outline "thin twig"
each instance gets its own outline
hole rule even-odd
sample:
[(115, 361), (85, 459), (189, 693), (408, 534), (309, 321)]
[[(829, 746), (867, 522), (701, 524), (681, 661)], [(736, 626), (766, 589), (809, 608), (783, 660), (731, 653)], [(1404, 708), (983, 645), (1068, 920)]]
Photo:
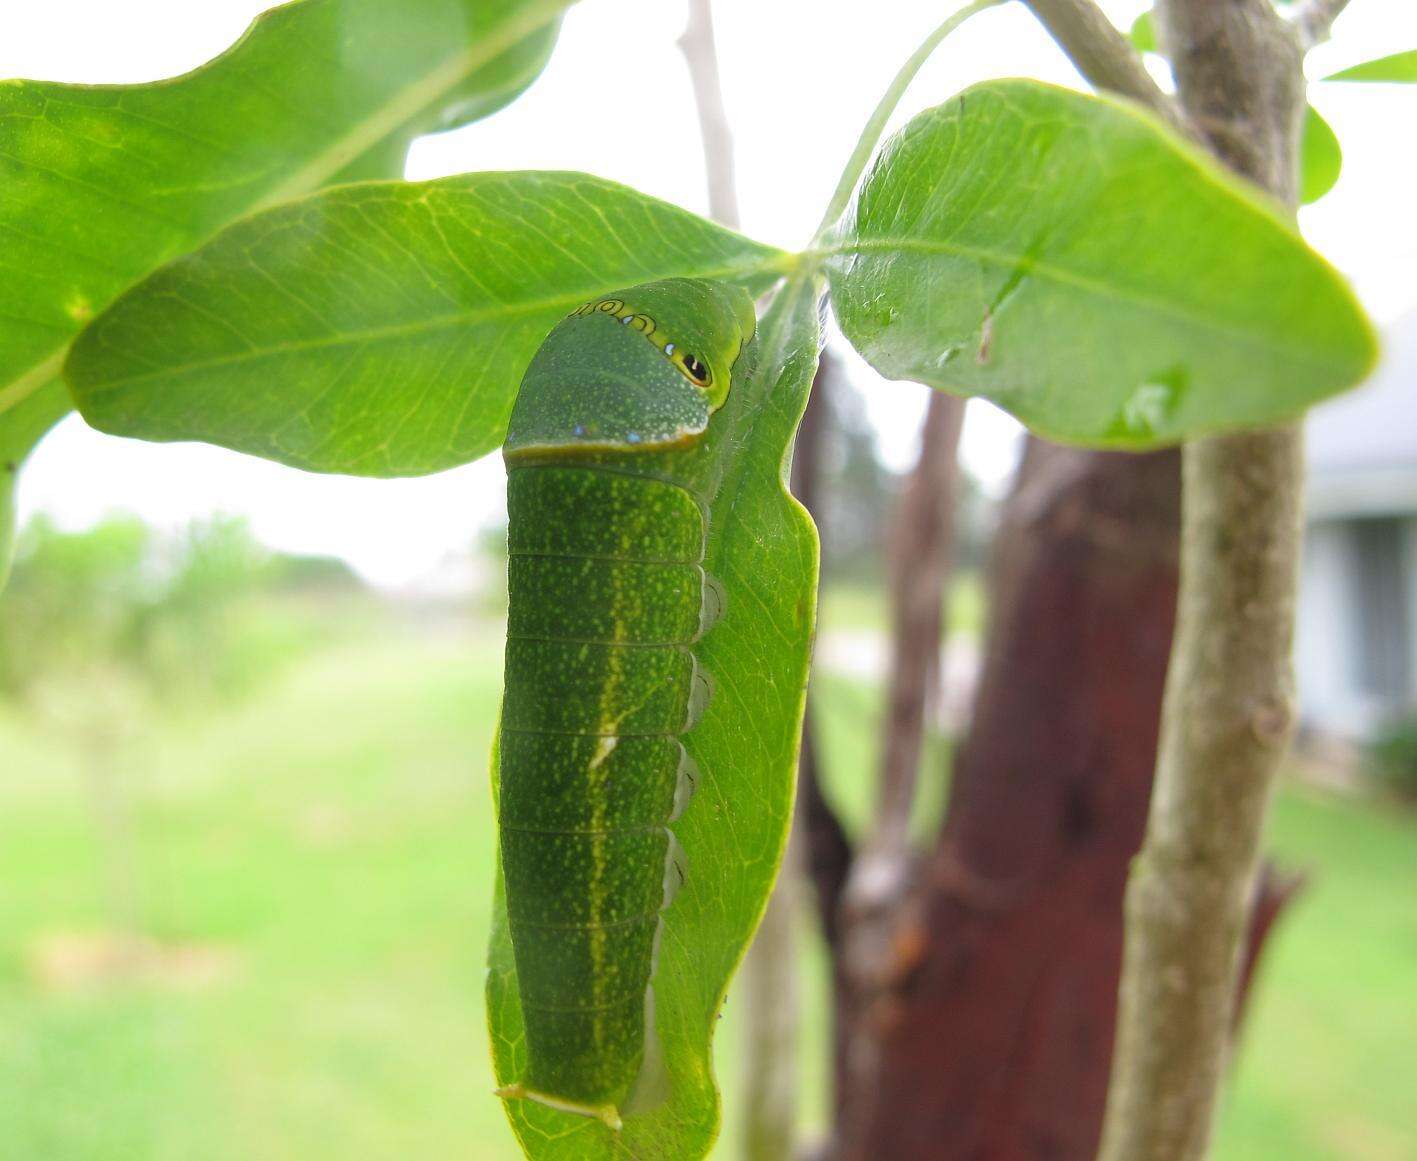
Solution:
[[(1229, 1044), (1242, 948), (1254, 896), (1261, 836), (1271, 788), (1291, 734), (1294, 710), (1291, 661), (1301, 529), (1302, 447), (1300, 428), (1292, 426), (1196, 440), (1184, 449), (1181, 594), (1147, 834), (1127, 886), (1125, 951), (1115, 1054), (1100, 1158), (1104, 1161), (1204, 1161)], [(1218, 158), (1295, 210), (1297, 199), (1297, 153), (1305, 92), (1298, 40), (1266, 0), (1160, 0), (1157, 11), (1184, 107)]]
[(1302, 48), (1307, 51), (1330, 38), (1332, 26), (1348, 5), (1349, 0), (1307, 0), (1297, 6), (1292, 19)]
[(898, 862), (909, 855), (909, 829), (925, 728), (925, 713), (931, 672), (938, 661), (944, 628), (943, 603), (951, 572), (958, 447), (964, 412), (964, 399), (936, 391), (931, 397), (922, 430), (918, 463), (908, 478), (897, 508), (892, 536), (890, 609), (892, 621), (891, 671), (888, 682), (885, 730), (877, 792), (877, 808), (869, 854)]
[(1185, 118), (1174, 101), (1154, 81), (1128, 39), (1117, 29), (1093, 0), (1024, 0), (1028, 6), (1086, 80), (1096, 88), (1125, 96), (1146, 106), (1182, 132), (1189, 132)]
[(1281, 916), (1309, 886), (1309, 874), (1302, 870), (1283, 870), (1271, 861), (1262, 864), (1250, 913), (1248, 929), (1243, 951), (1236, 1001), (1232, 1017), (1230, 1033), (1232, 1045), (1238, 1036), (1254, 991), (1254, 982), (1263, 956), (1270, 946), (1270, 937)]
[(685, 57), (692, 84), (699, 121), (705, 158), (710, 214), (721, 223), (736, 229), (741, 223), (736, 184), (736, 173), (733, 140), (722, 91), (710, 0), (689, 0), (689, 18), (677, 44)]
[(799, 876), (794, 866), (797, 842), (790, 837), (782, 868), (744, 964), (742, 982), (747, 1029), (741, 1084), (745, 1107), (741, 1143), (743, 1161), (788, 1161), (794, 1154), (797, 1125), (799, 1077), (797, 1067), (800, 1014), (796, 918), (799, 910)]
[(845, 211), (855, 187), (871, 158), (890, 118), (909, 85), (929, 57), (945, 38), (972, 16), (998, 4), (1004, 0), (975, 0), (951, 15), (926, 38), (899, 70), (868, 120), (848, 161), (819, 226), (814, 243), (821, 242)]
[(809, 692), (799, 762), (798, 815), (807, 874), (811, 881), (823, 937), (835, 957), (842, 938), (841, 901), (854, 858), (853, 847), (843, 825), (824, 793), (816, 752), (813, 701)]

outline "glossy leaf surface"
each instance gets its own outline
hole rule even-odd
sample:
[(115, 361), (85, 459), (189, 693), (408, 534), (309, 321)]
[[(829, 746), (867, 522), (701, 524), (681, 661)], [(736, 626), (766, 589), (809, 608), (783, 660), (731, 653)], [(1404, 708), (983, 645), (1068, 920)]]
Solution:
[(407, 143), (417, 134), (482, 117), (510, 100), (538, 74), (551, 50), (562, 0), (303, 0), (265, 13), (232, 49), (198, 70), (174, 79), (132, 86), (85, 86), (36, 81), (0, 81), (0, 464), (9, 478), (40, 436), (70, 409), (59, 372), (73, 336), (125, 287), (243, 213), (345, 179), (398, 175)]
[(1338, 138), (1326, 120), (1311, 105), (1307, 108), (1301, 144), (1301, 166), (1300, 199), (1303, 204), (1311, 204), (1329, 192), (1338, 181), (1342, 166), (1342, 151)]
[[(1341, 170), (1342, 154), (1338, 139), (1330, 126), (1312, 106), (1307, 106), (1301, 147), (1301, 202), (1306, 205), (1316, 201), (1329, 191), (1337, 181)], [(1134, 47), (1142, 53), (1160, 53), (1160, 48), (1156, 33), (1154, 12), (1149, 9), (1135, 19), (1128, 35)]]
[(1323, 80), (1385, 83), (1417, 83), (1417, 49), (1411, 49), (1359, 64), (1327, 76)]
[(764, 288), (786, 256), (627, 187), (577, 173), (476, 173), (427, 183), (369, 183), (336, 189), (253, 216), (136, 286), (87, 329), (75, 348), (66, 372), (84, 418), (104, 431), (151, 440), (200, 439), (307, 469), (379, 476), (422, 474), (464, 463), (500, 446), (521, 375), (547, 332), (565, 313), (603, 292), (672, 275), (718, 278)]
[(992, 399), (1041, 434), (1070, 443), (1142, 448), (1241, 425), (1276, 423), (1363, 379), (1376, 357), (1373, 330), (1343, 279), (1313, 252), (1271, 204), (1133, 105), (1023, 80), (981, 84), (913, 120), (882, 149), (829, 253), (834, 308), (846, 336), (883, 375)]
[(1129, 36), (1133, 45), (1138, 51), (1154, 53), (1159, 51), (1159, 46), (1156, 34), (1154, 13), (1149, 10), (1139, 15), (1134, 21), (1129, 31)]

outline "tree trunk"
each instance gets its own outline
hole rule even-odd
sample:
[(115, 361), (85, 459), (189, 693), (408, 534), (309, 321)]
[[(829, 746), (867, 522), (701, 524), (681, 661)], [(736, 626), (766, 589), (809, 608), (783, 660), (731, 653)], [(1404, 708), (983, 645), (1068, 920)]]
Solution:
[(996, 610), (973, 727), (956, 760), (947, 825), (913, 895), (902, 902), (878, 952), (887, 967), (872, 980), (838, 972), (839, 1106), (837, 1156), (842, 1159), (1086, 1159), (1095, 1151), (1106, 1090), (1122, 939), (1121, 904), (1128, 862), (1141, 842), (1176, 598), (1179, 489), (1177, 453), (1137, 456), (1064, 450), (1032, 441), (996, 545), (990, 588)]
[[(1122, 902), (1128, 867), (1140, 845), (1150, 794), (1178, 587), (1180, 485), (1177, 452), (1138, 457), (1062, 450), (1032, 440), (998, 540), (990, 594), (994, 622), (972, 730), (957, 758), (947, 825), (915, 886), (904, 891), (876, 940), (882, 970), (867, 979), (843, 966), (852, 931), (835, 936), (838, 1108), (834, 1157), (992, 1161), (1093, 1161), (1108, 1093), (1123, 943)], [(1208, 1032), (1230, 1037), (1265, 936), (1300, 882), (1266, 874), (1248, 891), (1264, 791), (1289, 723), (1284, 678), (1292, 572), (1295, 435), (1286, 430), (1205, 441), (1188, 456), (1188, 475), (1222, 497), (1228, 528), (1259, 529), (1219, 569), (1217, 609), (1244, 587), (1231, 580), (1260, 577), (1246, 592), (1278, 594), (1217, 675), (1216, 689), (1261, 691), (1226, 703), (1222, 731), (1238, 716), (1256, 792), (1236, 818), (1244, 835), (1224, 914), (1206, 929), (1224, 934), (1218, 985), (1207, 993)], [(1298, 119), (1292, 46), (1265, 0), (1171, 0), (1161, 6), (1163, 32), (1175, 42), (1180, 105), (1154, 86), (1125, 41), (1090, 0), (1027, 0), (1035, 12), (1092, 83), (1139, 100), (1290, 203)], [(1141, 1125), (1143, 1136), (1110, 1133), (1108, 1158), (1127, 1161), (1201, 1155), (1151, 1149), (1144, 1130), (1167, 1120), (1158, 1073), (1135, 1069), (1143, 1079), (1116, 1108), (1116, 1125)], [(1296, 22), (1306, 44), (1322, 38), (1344, 0), (1312, 0)], [(1197, 1087), (1191, 1142), (1203, 1150), (1214, 1070)], [(1214, 505), (1193, 486), (1188, 499), (1191, 555)], [(1156, 1030), (1150, 1001), (1134, 992), (1126, 1017), (1133, 1029)], [(1224, 1058), (1212, 1034), (1203, 1048), (1213, 1062)], [(1211, 544), (1234, 545), (1223, 529)]]

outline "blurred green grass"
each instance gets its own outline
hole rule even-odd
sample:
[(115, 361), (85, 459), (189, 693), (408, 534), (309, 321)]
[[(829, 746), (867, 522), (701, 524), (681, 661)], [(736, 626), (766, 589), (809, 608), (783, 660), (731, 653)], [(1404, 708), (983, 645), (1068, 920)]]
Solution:
[[(824, 585), (821, 593), (819, 613), (821, 624), (837, 631), (883, 631), (888, 629), (880, 586), (875, 584), (846, 582)], [(953, 575), (946, 598), (945, 615), (949, 633), (975, 638), (982, 636), (986, 617), (986, 601), (983, 576), (977, 570), (960, 570)]]
[[(148, 982), (59, 984), (33, 962), (48, 939), (103, 928), (105, 891), (81, 771), (64, 738), (38, 732), (9, 710), (0, 719), (0, 1155), (33, 1161), (389, 1161), (395, 1158), (492, 1159), (518, 1155), (491, 1089), (481, 997), (493, 854), (486, 762), (500, 685), (500, 630), (492, 624), (480, 631), (388, 631), (306, 657), (246, 702), (217, 714), (155, 722), (128, 747), (118, 771), (134, 809), (144, 926), (165, 948), (189, 951)], [(1219, 1161), (1390, 1161), (1417, 1156), (1417, 819), (1286, 787), (1278, 799), (1270, 846), (1291, 863), (1313, 868), (1313, 884), (1282, 925), (1266, 965), (1223, 1119)], [(833, 787), (847, 814), (860, 818), (870, 792), (852, 772), (870, 769), (870, 690), (829, 678), (821, 682)], [(804, 921), (804, 1119), (822, 1124), (827, 1037), (824, 959)], [(742, 1036), (732, 992), (717, 1039), (728, 1121), (716, 1156), (736, 1157), (736, 1059)]]

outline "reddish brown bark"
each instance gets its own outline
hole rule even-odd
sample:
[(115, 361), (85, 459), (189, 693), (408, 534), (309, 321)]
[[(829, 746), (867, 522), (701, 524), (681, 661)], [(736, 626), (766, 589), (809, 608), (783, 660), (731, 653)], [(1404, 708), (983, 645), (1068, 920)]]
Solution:
[[(1177, 452), (1138, 456), (1068, 450), (1031, 439), (995, 545), (989, 587), (994, 616), (972, 728), (956, 757), (946, 826), (934, 851), (913, 858), (903, 851), (896, 895), (864, 914), (841, 902), (843, 863), (852, 857), (809, 778), (804, 785), (804, 808), (820, 829), (808, 856), (825, 868), (824, 921), (833, 956), (836, 1013), (837, 1132), (825, 1154), (837, 1161), (1093, 1161), (1100, 1135), (1112, 1050), (1122, 946), (1122, 900), (1129, 864), (1141, 841), (1150, 791), (1178, 580), (1179, 485)], [(1256, 897), (1241, 991), (1247, 990), (1266, 937), (1303, 878), (1267, 872)]]
[(1178, 481), (1176, 453), (1136, 456), (1070, 451), (1034, 443), (1001, 531), (990, 588), (997, 612), (971, 734), (957, 756), (947, 825), (912, 898), (903, 900), (880, 952), (888, 967), (869, 978), (837, 972), (842, 1097), (837, 1146), (839, 1158), (947, 1158), (959, 1161), (1090, 1158), (1096, 1146), (1108, 1075), (1121, 944), (1121, 902), (1128, 862), (1140, 841), (1149, 791), (1177, 584)]
[(1231, 1035), (1237, 1038), (1245, 1017), (1254, 982), (1275, 924), (1289, 904), (1304, 891), (1308, 884), (1308, 877), (1303, 871), (1285, 871), (1266, 861), (1261, 866), (1241, 963), (1237, 1001), (1234, 1007)]
[[(837, 994), (842, 997), (872, 994), (893, 984), (897, 972), (896, 935), (906, 931), (919, 861), (909, 842), (909, 828), (933, 677), (938, 667), (943, 627), (943, 605), (952, 561), (957, 455), (965, 401), (939, 393), (931, 398), (922, 428), (919, 460), (907, 479), (894, 518), (890, 546), (891, 667), (887, 685), (876, 808), (870, 832), (850, 866), (834, 912), (826, 917), (828, 938), (833, 940)], [(838, 1038), (836, 1059), (843, 1124), (856, 1120), (855, 1105), (866, 1096), (878, 1070), (880, 1045), (875, 1039), (859, 1037)]]

